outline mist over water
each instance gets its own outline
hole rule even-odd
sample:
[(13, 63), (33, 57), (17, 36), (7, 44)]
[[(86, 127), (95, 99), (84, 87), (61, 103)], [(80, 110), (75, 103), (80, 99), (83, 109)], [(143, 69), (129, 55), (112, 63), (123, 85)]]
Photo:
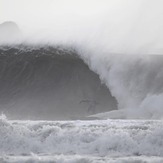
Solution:
[[(40, 45), (40, 44), (53, 46), (60, 45), (67, 47), (71, 47), (75, 48), (78, 54), (89, 67), (92, 70), (98, 74), (102, 82), (107, 86), (111, 93), (116, 98), (118, 105), (118, 109), (123, 109), (126, 118), (148, 118), (153, 119), (162, 118), (163, 114), (163, 81), (163, 59), (162, 55), (163, 51), (162, 45), (163, 41), (163, 35), (162, 31), (163, 23), (163, 12), (162, 8), (163, 4), (162, 0), (153, 1), (155, 0), (106, 0), (102, 1), (94, 0), (80, 1), (71, 0), (67, 1), (63, 0), (48, 0), (36, 1), (15, 0), (9, 3), (9, 0), (1, 0), (2, 4), (2, 9), (0, 8), (2, 15), (0, 22), (9, 21), (16, 22), (22, 32), (22, 36), (11, 41), (7, 38), (11, 36), (0, 37), (0, 45), (13, 44), (21, 44)], [(117, 110), (115, 114), (120, 114)]]
[[(146, 118), (153, 119), (162, 118), (162, 108), (163, 104), (162, 102), (163, 82), (162, 84), (163, 78), (163, 69), (162, 65), (163, 61), (163, 57), (160, 55), (149, 55), (129, 56), (127, 55), (123, 56), (117, 55), (119, 56), (109, 58), (109, 60), (106, 58), (101, 59), (101, 57), (97, 57), (92, 59), (88, 59), (86, 62), (90, 65), (91, 69), (95, 71), (99, 75), (101, 80), (105, 83), (113, 95), (116, 99), (118, 103), (118, 109), (124, 109), (123, 111), (125, 115), (125, 118)], [(116, 111), (115, 114), (122, 114)]]

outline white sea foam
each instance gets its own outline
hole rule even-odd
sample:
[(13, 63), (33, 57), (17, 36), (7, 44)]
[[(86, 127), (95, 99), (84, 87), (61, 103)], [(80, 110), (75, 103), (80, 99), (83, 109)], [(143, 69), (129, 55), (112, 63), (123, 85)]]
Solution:
[(163, 147), (162, 149), (163, 142), (162, 138), (163, 134), (163, 121), (152, 121), (148, 120), (144, 121), (126, 120), (118, 120), (84, 121), (18, 121), (11, 121), (1, 118), (0, 123), (0, 134), (1, 138), (0, 141), (0, 156), (31, 156), (32, 153), (42, 156), (47, 155), (78, 155), (84, 157), (90, 156), (95, 157), (106, 157), (110, 158), (114, 157), (143, 156), (148, 156), (163, 157)]
[(115, 157), (116, 158), (105, 157), (89, 156), (69, 155), (59, 155), (55, 156), (43, 155), (35, 155), (31, 154), (30, 156), (8, 156), (0, 157), (0, 161), (7, 163), (34, 163), (32, 162), (37, 163), (58, 163), (145, 163), (162, 163), (163, 159), (159, 157), (148, 157), (144, 156), (134, 157), (123, 157), (119, 158)]

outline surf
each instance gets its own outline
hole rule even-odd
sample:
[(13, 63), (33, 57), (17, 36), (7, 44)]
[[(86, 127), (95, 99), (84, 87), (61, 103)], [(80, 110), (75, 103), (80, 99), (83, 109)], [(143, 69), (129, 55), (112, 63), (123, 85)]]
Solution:
[[(77, 3), (72, 0), (66, 3), (67, 7), (66, 8), (62, 6), (62, 2), (54, 1), (48, 1), (49, 3), (35, 1), (30, 9), (28, 2), (24, 2), (33, 15), (30, 19), (24, 19), (29, 16), (26, 11), (18, 5), (23, 3), (19, 0), (15, 0), (16, 7), (11, 9), (12, 14), (6, 13), (7, 1), (3, 1), (4, 9), (2, 9), (3, 18), (1, 21), (8, 19), (12, 20), (14, 25), (16, 24), (21, 34), (21, 35), (10, 40), (10, 36), (7, 35), (0, 38), (0, 44), (3, 46), (29, 45), (33, 47), (42, 46), (50, 46), (54, 47), (59, 46), (66, 47), (72, 47), (77, 52), (77, 56), (88, 66), (90, 70), (97, 74), (104, 85), (107, 86), (108, 90), (114, 98), (118, 108), (117, 115), (125, 114), (125, 118), (156, 119), (162, 119), (163, 114), (162, 109), (162, 100), (163, 88), (162, 81), (163, 77), (162, 70), (162, 39), (163, 37), (161, 33), (162, 29), (162, 16), (162, 1), (153, 2), (152, 0), (148, 1), (144, 0), (131, 2), (127, 0), (121, 2), (120, 0), (99, 2), (100, 1), (80, 1)], [(13, 25), (9, 23), (5, 27), (6, 30), (11, 29)], [(90, 101), (83, 99), (92, 105), (96, 105), (96, 102)], [(40, 7), (35, 14), (35, 8), (39, 3)], [(15, 14), (21, 11), (23, 16)], [(93, 6), (91, 10), (85, 6)], [(52, 10), (51, 6), (55, 6), (55, 10)], [(110, 111), (110, 107), (108, 104), (108, 108)], [(82, 103), (84, 106), (86, 103)], [(106, 109), (100, 112), (106, 111)]]

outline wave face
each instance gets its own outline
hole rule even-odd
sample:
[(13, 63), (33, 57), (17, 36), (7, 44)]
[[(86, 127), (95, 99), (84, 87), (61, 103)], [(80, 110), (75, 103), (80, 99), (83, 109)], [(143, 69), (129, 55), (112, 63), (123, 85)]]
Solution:
[[(1, 68), (0, 77), (1, 77), (0, 84), (1, 93), (0, 98), (0, 104), (1, 111), (5, 113), (8, 117), (16, 119), (80, 119), (86, 117), (99, 118), (106, 117), (103, 119), (112, 118), (125, 118), (129, 119), (133, 118), (144, 119), (162, 119), (163, 115), (163, 111), (162, 108), (163, 104), (162, 100), (163, 96), (163, 76), (162, 69), (163, 57), (160, 55), (117, 55), (91, 50), (88, 47), (84, 49), (80, 47), (71, 48), (67, 46), (49, 46), (44, 43), (44, 46), (34, 45), (28, 45), (1, 46), (0, 51), (0, 63)], [(102, 115), (96, 113), (108, 112), (115, 109), (115, 111)], [(93, 114), (97, 116), (88, 116)]]
[(106, 86), (102, 84), (98, 76), (92, 71), (88, 67), (78, 56), (76, 51), (69, 48), (53, 47), (44, 46), (46, 47), (18, 46), (12, 47), (0, 47), (0, 108), (1, 112), (5, 113), (9, 118), (14, 119), (68, 119), (84, 117), (88, 115), (111, 110), (116, 109), (116, 100), (111, 95)]

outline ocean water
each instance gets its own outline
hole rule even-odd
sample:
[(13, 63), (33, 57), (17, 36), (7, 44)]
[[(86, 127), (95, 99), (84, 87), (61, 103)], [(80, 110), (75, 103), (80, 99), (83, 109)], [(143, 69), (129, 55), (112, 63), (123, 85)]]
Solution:
[(117, 103), (115, 99), (107, 88), (105, 84), (102, 84), (97, 74), (90, 70), (89, 68), (79, 56), (75, 50), (71, 48), (48, 46), (36, 46), (18, 45), (13, 47), (3, 46), (0, 47), (0, 79), (0, 87), (1, 91), (0, 98), (0, 111), (4, 113), (9, 119), (44, 120), (67, 120), (83, 118), (87, 117), (89, 115), (107, 111), (117, 109)]
[(0, 118), (0, 162), (4, 163), (13, 162), (17, 163), (32, 162), (75, 163), (142, 163), (146, 162), (153, 163), (163, 163), (163, 120), (162, 122), (163, 114), (163, 37), (162, 28), (163, 12), (162, 8), (163, 4), (163, 0), (105, 0), (101, 1), (97, 0), (9, 0), (0, 0), (0, 103), (0, 113), (2, 114)]
[(95, 162), (99, 163), (108, 162), (113, 162), (117, 163), (122, 162), (147, 162), (154, 163), (152, 162), (160, 163), (163, 161), (162, 134), (163, 122), (158, 120), (100, 120), (82, 121), (78, 120), (74, 121), (16, 121), (7, 120), (3, 114), (0, 121), (0, 133), (1, 137), (0, 144), (0, 158), (1, 162), (55, 162), (60, 163), (75, 162), (86, 163)]

